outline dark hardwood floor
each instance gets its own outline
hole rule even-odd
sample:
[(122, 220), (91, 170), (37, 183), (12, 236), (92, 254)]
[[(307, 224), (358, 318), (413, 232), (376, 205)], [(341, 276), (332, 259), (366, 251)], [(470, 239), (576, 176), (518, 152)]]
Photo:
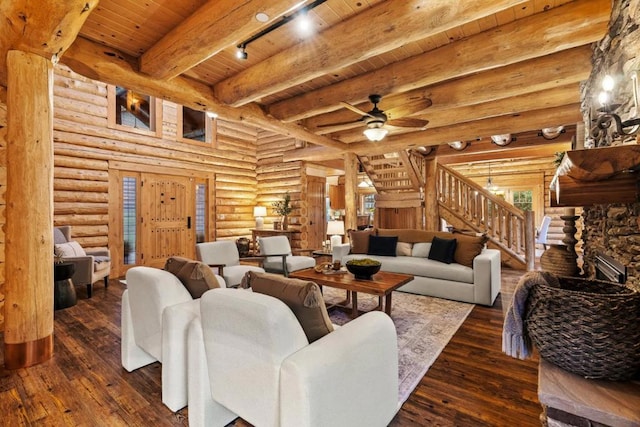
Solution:
[[(188, 410), (184, 409), (174, 414), (160, 402), (160, 365), (155, 363), (128, 374), (120, 365), (120, 299), (124, 286), (113, 279), (108, 289), (96, 284), (93, 298), (87, 300), (82, 288), (78, 288), (79, 300), (76, 306), (55, 312), (55, 357), (39, 366), (7, 372), (0, 364), (0, 419), (5, 426), (63, 426), (164, 426), (187, 425)], [(503, 296), (499, 296), (493, 307), (476, 306), (472, 312), (392, 422), (391, 426), (539, 426), (540, 405), (537, 400), (537, 360), (522, 361), (510, 358), (501, 353), (501, 333), (503, 310), (520, 275), (519, 271), (503, 270)], [(233, 425), (246, 427), (245, 421), (237, 420)], [(0, 345), (0, 362), (4, 357)]]

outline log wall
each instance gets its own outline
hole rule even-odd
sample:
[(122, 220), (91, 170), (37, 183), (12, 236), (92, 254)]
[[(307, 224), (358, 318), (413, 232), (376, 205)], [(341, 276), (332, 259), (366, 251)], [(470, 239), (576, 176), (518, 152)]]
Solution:
[[(119, 197), (109, 194), (109, 168), (116, 163), (138, 164), (140, 172), (157, 167), (196, 172), (214, 183), (215, 200), (210, 215), (212, 229), (209, 234), (217, 239), (235, 239), (239, 237), (250, 237), (254, 222), (252, 210), (256, 203), (257, 186), (256, 171), (256, 150), (257, 130), (244, 125), (227, 122), (222, 118), (217, 119), (214, 128), (214, 142), (212, 146), (176, 142), (177, 114), (179, 107), (170, 102), (163, 101), (162, 137), (149, 136), (107, 127), (107, 85), (81, 76), (64, 67), (57, 67), (55, 72), (54, 101), (54, 225), (72, 225), (72, 237), (84, 247), (109, 247), (109, 197)], [(5, 142), (6, 106), (0, 103), (0, 224), (3, 228), (0, 232), (0, 331), (3, 325), (4, 277), (4, 216), (6, 177), (6, 146)]]
[(305, 163), (300, 161), (283, 163), (283, 152), (295, 149), (295, 139), (266, 131), (259, 131), (257, 138), (257, 205), (267, 206), (267, 217), (265, 217), (265, 228), (273, 228), (274, 221), (280, 221), (280, 217), (275, 212), (272, 206), (274, 202), (281, 199), (286, 192), (290, 193), (293, 210), (289, 217), (289, 229), (296, 231), (292, 236), (292, 241), (291, 245), (293, 249), (304, 249), (308, 248), (307, 237), (309, 229), (308, 222), (308, 205), (306, 197), (307, 177)]

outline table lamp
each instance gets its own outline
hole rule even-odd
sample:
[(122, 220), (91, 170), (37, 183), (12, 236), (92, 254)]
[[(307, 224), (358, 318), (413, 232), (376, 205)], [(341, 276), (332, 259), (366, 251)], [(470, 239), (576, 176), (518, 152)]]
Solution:
[(262, 206), (256, 206), (253, 211), (253, 215), (255, 218), (256, 223), (255, 224), (255, 228), (258, 229), (262, 229), (264, 226), (264, 218), (267, 214), (266, 207)]
[(331, 235), (330, 242), (331, 240), (331, 250), (333, 250), (333, 247), (342, 243), (342, 237), (345, 233), (344, 225), (344, 221), (328, 221), (327, 232), (328, 235)]

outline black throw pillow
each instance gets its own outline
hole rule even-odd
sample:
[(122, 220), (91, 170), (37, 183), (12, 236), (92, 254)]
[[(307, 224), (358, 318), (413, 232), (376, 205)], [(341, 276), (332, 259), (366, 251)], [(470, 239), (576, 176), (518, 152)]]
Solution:
[(369, 235), (369, 246), (367, 254), (371, 255), (388, 256), (396, 257), (396, 249), (398, 238), (397, 236), (379, 236)]
[(454, 263), (454, 256), (456, 248), (457, 243), (457, 239), (445, 239), (434, 237), (432, 243), (429, 254), (427, 258), (448, 264)]

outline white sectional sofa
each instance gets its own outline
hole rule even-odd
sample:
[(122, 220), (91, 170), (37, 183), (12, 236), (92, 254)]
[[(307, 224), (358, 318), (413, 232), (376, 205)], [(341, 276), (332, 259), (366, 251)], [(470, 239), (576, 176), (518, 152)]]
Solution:
[[(333, 258), (344, 263), (350, 259), (367, 258), (375, 259), (381, 262), (383, 271), (415, 275), (414, 280), (398, 289), (401, 291), (471, 303), (475, 303), (489, 306), (493, 304), (500, 290), (501, 282), (500, 251), (484, 247), (484, 237), (461, 234), (408, 229), (375, 229), (370, 233), (375, 236), (398, 237), (398, 244), (395, 256), (370, 254), (361, 247), (366, 235), (359, 235), (354, 232), (349, 233), (353, 242), (335, 246), (333, 250)], [(434, 236), (443, 239), (456, 239), (457, 245), (455, 260), (449, 264), (428, 258)]]

